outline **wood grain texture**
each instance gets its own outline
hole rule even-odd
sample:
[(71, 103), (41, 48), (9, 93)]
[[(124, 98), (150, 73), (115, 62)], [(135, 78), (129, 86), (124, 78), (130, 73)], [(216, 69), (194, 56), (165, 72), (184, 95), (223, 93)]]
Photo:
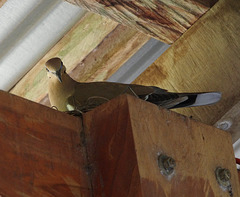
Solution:
[(4, 4), (4, 2), (5, 4), (7, 0), (0, 0), (0, 9)]
[(107, 35), (97, 47), (85, 57), (81, 64), (73, 69), (69, 75), (78, 81), (101, 81), (105, 80), (114, 73), (133, 55), (151, 38), (135, 30), (122, 25), (118, 25), (111, 33)]
[(240, 95), (240, 83), (237, 82), (240, 80), (240, 39), (239, 35), (240, 29), (239, 20), (240, 22), (240, 5), (239, 1), (231, 0), (221, 0), (201, 18), (177, 41), (161, 56), (143, 73), (133, 83), (148, 85), (155, 85), (171, 91), (182, 92), (195, 92), (218, 91), (222, 92), (222, 101), (213, 106), (179, 109), (175, 111), (190, 116), (207, 124), (213, 124), (221, 118), (235, 103), (239, 101)]
[[(86, 143), (88, 148), (89, 164), (92, 170), (92, 174), (93, 192), (94, 196), (139, 196), (154, 197), (158, 196), (165, 197), (184, 197), (189, 196), (200, 197), (229, 197), (228, 192), (222, 190), (219, 186), (215, 178), (215, 169), (219, 166), (227, 168), (231, 171), (232, 176), (231, 180), (234, 196), (240, 195), (238, 175), (236, 170), (235, 161), (230, 134), (210, 126), (205, 125), (176, 113), (163, 109), (159, 109), (154, 105), (128, 95), (122, 95), (84, 115), (84, 130), (86, 133)], [(160, 153), (166, 154), (174, 158), (176, 162), (176, 166), (175, 173), (170, 177), (163, 176), (160, 171), (157, 162), (157, 158)]]
[(96, 14), (89, 13), (81, 20), (37, 63), (16, 85), (10, 92), (14, 94), (36, 102), (39, 102), (46, 105), (49, 105), (49, 101), (47, 95), (47, 77), (44, 65), (47, 60), (53, 57), (60, 57), (67, 68), (67, 72), (77, 81), (99, 81), (107, 79), (109, 77), (142, 46), (146, 43), (149, 38), (143, 34), (135, 30), (119, 25), (111, 20)]
[(125, 97), (108, 102), (107, 105), (103, 105), (90, 112), (86, 113), (83, 118), (84, 122), (84, 132), (86, 132), (86, 141), (88, 153), (89, 163), (92, 169), (91, 178), (93, 186), (93, 196), (105, 196), (112, 197), (122, 196), (126, 197), (129, 196), (133, 197), (137, 196), (141, 196), (140, 185), (140, 180), (137, 163), (134, 146), (133, 137), (131, 131), (131, 125), (128, 110), (128, 105)]
[[(222, 131), (210, 126), (201, 123), (176, 113), (162, 109), (159, 110), (156, 106), (143, 102), (132, 97), (128, 98), (130, 116), (139, 168), (142, 184), (142, 190), (145, 191), (145, 196), (159, 196), (158, 193), (162, 192), (162, 196), (178, 197), (193, 196), (205, 197), (214, 196), (218, 197), (223, 196), (229, 196), (228, 192), (222, 190), (216, 181), (214, 171), (217, 166), (228, 168), (231, 172), (233, 176), (231, 181), (235, 196), (240, 195), (239, 183), (236, 170), (235, 161), (232, 145), (231, 135), (226, 132)], [(175, 173), (171, 178), (167, 179), (160, 175), (156, 160), (159, 153), (163, 153), (174, 158), (176, 162), (176, 169)], [(149, 188), (154, 182), (157, 186)]]
[(0, 107), (0, 160), (0, 196), (65, 196), (83, 197), (91, 196), (90, 180), (89, 180), (85, 170), (86, 160), (84, 159), (86, 155), (81, 143), (80, 133), (82, 129), (81, 119), (65, 114), (41, 105), (31, 102), (19, 97), (0, 91), (0, 96), (1, 100)]
[(130, 26), (136, 28), (144, 33), (162, 41), (166, 43), (170, 44), (177, 40), (188, 28), (214, 4), (218, 0), (206, 0), (208, 1), (194, 0), (185, 1), (169, 0), (146, 0), (142, 1), (138, 0), (134, 1), (124, 1), (112, 0), (108, 1), (102, 0), (66, 0), (69, 2), (80, 6), (85, 8), (90, 11), (106, 16), (122, 24)]

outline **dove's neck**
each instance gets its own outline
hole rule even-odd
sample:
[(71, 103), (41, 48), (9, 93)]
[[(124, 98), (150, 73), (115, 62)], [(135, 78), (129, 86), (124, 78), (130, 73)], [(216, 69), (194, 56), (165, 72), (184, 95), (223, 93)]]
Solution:
[(73, 90), (75, 85), (77, 82), (72, 79), (68, 74), (63, 74), (62, 77), (62, 83), (59, 82), (59, 80), (56, 80), (60, 83), (58, 84), (61, 85), (64, 90), (65, 88), (65, 92), (66, 91), (70, 90), (69, 91)]
[(77, 82), (72, 79), (71, 77), (66, 74), (63, 74), (62, 77), (62, 82), (61, 82), (56, 78), (58, 77), (52, 77), (49, 81), (49, 98), (52, 106), (56, 106), (60, 111), (65, 111), (67, 110), (66, 106), (67, 100), (74, 92), (75, 86)]

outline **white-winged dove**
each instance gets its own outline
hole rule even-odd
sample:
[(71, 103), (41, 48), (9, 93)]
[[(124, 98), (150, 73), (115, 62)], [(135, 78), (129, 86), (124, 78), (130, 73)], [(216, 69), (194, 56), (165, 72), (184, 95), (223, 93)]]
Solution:
[(95, 82), (83, 83), (77, 82), (70, 77), (66, 72), (66, 68), (60, 58), (52, 58), (46, 62), (46, 69), (48, 73), (49, 83), (48, 87), (49, 89), (48, 93), (51, 105), (56, 107), (59, 111), (68, 111), (77, 110), (83, 112), (88, 111), (96, 107), (121, 94), (128, 93), (136, 96), (144, 100), (165, 108), (169, 109), (183, 107), (189, 107), (214, 104), (219, 101), (221, 97), (221, 93), (217, 92), (201, 93), (173, 93), (163, 89), (153, 86), (145, 86), (133, 84), (125, 84), (109, 82)]

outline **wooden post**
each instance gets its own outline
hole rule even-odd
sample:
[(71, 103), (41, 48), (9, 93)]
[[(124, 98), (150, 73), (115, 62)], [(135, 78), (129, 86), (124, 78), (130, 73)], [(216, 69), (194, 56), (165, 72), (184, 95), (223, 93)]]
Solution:
[[(84, 115), (84, 128), (88, 150), (89, 169), (92, 171), (91, 178), (93, 186), (93, 196), (123, 196), (170, 197), (192, 197), (219, 197), (240, 196), (240, 191), (238, 178), (232, 146), (231, 135), (225, 132), (210, 126), (205, 125), (173, 112), (163, 109), (159, 109), (154, 105), (130, 96), (124, 95), (107, 103)], [(216, 179), (215, 172), (217, 167), (228, 168), (231, 173), (231, 188), (225, 189), (219, 185)], [(176, 167), (171, 175), (164, 175), (165, 172), (159, 166), (158, 159), (161, 154), (167, 155), (171, 157), (175, 160)]]
[(211, 7), (215, 4), (217, 0), (204, 0), (206, 1), (198, 0), (182, 1), (180, 2), (176, 0), (150, 0), (146, 1), (134, 0), (135, 1), (129, 0), (118, 1), (112, 0), (108, 1), (100, 0), (65, 0), (69, 2), (83, 7), (90, 11), (109, 17), (114, 20), (122, 24), (130, 26), (139, 30), (149, 35), (166, 43), (170, 44), (177, 40), (191, 25)]
[(0, 197), (12, 196), (16, 197), (21, 196), (53, 196), (64, 197), (68, 196), (81, 197), (91, 196), (90, 183), (87, 174), (85, 158), (85, 152), (81, 144), (80, 133), (82, 129), (81, 119), (79, 119), (38, 104), (29, 101), (2, 91), (0, 91), (0, 182)]
[[(128, 95), (123, 95), (83, 115), (83, 127), (80, 119), (1, 91), (0, 92), (0, 180), (0, 196), (71, 196), (82, 197), (99, 196), (116, 197), (120, 196), (173, 197), (197, 196), (202, 197), (219, 197), (240, 196), (239, 183), (232, 146), (231, 135), (225, 132), (190, 119), (176, 113), (163, 109), (159, 109), (154, 105)], [(217, 167), (227, 168), (231, 176), (228, 188), (220, 187), (215, 174)], [(163, 155), (171, 157), (167, 159), (161, 156)], [(224, 175), (225, 179), (229, 177)]]

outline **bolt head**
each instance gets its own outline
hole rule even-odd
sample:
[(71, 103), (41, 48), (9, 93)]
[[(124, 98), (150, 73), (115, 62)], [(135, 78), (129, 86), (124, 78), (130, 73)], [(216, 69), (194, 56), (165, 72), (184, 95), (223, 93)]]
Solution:
[(162, 173), (163, 174), (167, 176), (172, 174), (174, 171), (175, 166), (176, 168), (176, 163), (174, 159), (165, 155), (161, 154), (160, 156), (159, 154), (158, 161), (158, 165)]
[(230, 129), (233, 123), (234, 122), (230, 119), (227, 119), (216, 123), (216, 127), (218, 128), (226, 131), (226, 130)]
[(225, 182), (230, 180), (231, 176), (231, 174), (229, 170), (227, 169), (221, 169), (219, 173), (220, 178), (222, 181), (226, 181)]
[(220, 185), (224, 187), (228, 187), (230, 184), (231, 174), (229, 170), (224, 168), (218, 167), (217, 167), (215, 171), (215, 175), (217, 180), (219, 184)]

